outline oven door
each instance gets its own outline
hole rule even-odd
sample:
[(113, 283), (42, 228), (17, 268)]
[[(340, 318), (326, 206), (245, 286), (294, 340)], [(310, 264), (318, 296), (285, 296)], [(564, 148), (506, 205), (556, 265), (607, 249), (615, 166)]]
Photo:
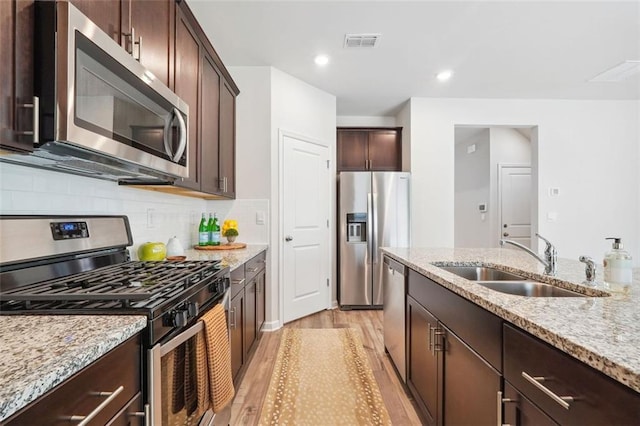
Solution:
[[(197, 321), (196, 323), (168, 341), (159, 343), (148, 351), (148, 380), (149, 400), (152, 425), (189, 425), (212, 426), (214, 415), (210, 407), (208, 374), (205, 333), (203, 322)], [(221, 302), (224, 306), (227, 317), (230, 304), (230, 292), (228, 288)]]

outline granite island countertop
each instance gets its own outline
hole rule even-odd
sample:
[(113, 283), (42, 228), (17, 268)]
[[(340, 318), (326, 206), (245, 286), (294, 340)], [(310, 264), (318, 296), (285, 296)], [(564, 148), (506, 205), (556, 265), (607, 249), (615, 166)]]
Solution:
[(229, 250), (204, 250), (190, 249), (184, 250), (188, 260), (221, 260), (223, 266), (229, 266), (231, 271), (235, 269), (262, 252), (267, 250), (269, 246), (265, 244), (248, 244), (246, 248)]
[[(544, 267), (536, 260), (524, 252), (507, 248), (485, 249), (471, 249), (381, 248), (386, 254), (436, 282), (546, 342), (640, 393), (640, 269), (634, 270), (634, 280), (628, 293), (610, 293), (601, 283), (603, 273), (602, 265), (598, 265), (597, 280), (600, 284), (594, 288), (583, 285), (585, 265), (576, 260), (558, 259), (558, 274), (554, 277), (544, 276)], [(526, 277), (590, 295), (590, 297), (526, 297), (506, 294), (489, 289), (439, 268), (435, 265), (483, 265), (518, 273)], [(602, 298), (596, 295), (609, 295)]]
[(0, 346), (2, 353), (0, 360), (0, 421), (5, 419), (96, 360), (147, 326), (146, 316), (86, 315), (57, 315), (53, 316), (35, 315), (0, 316)]

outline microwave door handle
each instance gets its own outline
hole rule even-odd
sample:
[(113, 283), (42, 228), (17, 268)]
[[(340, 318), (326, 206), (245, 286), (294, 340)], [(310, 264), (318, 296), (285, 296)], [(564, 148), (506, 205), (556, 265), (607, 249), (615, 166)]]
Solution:
[(174, 107), (173, 113), (177, 117), (180, 128), (179, 146), (173, 158), (173, 162), (178, 162), (182, 156), (186, 148), (187, 138), (187, 127), (181, 113)]
[(169, 117), (165, 120), (164, 133), (163, 137), (165, 153), (169, 156), (171, 160), (173, 157), (173, 153), (171, 147), (170, 139), (171, 129), (171, 125), (173, 122), (175, 115), (175, 107), (170, 113)]

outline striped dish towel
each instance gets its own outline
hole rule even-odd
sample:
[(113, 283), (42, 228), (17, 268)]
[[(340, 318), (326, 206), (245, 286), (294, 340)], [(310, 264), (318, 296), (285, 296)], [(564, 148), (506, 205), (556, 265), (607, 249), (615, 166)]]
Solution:
[(217, 304), (201, 318), (204, 323), (208, 357), (208, 363), (210, 396), (214, 413), (220, 412), (225, 406), (231, 402), (235, 394), (232, 377), (231, 360), (231, 355), (226, 318), (223, 304)]

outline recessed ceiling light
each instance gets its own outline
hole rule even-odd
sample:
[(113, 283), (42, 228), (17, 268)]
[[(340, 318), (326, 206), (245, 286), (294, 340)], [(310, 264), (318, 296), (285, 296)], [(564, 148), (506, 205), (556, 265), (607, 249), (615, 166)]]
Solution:
[(443, 82), (449, 80), (453, 74), (451, 70), (446, 70), (439, 72), (436, 76), (436, 77), (438, 80)]
[(329, 60), (329, 57), (326, 55), (317, 55), (314, 60), (316, 64), (320, 66), (324, 66), (328, 64)]

